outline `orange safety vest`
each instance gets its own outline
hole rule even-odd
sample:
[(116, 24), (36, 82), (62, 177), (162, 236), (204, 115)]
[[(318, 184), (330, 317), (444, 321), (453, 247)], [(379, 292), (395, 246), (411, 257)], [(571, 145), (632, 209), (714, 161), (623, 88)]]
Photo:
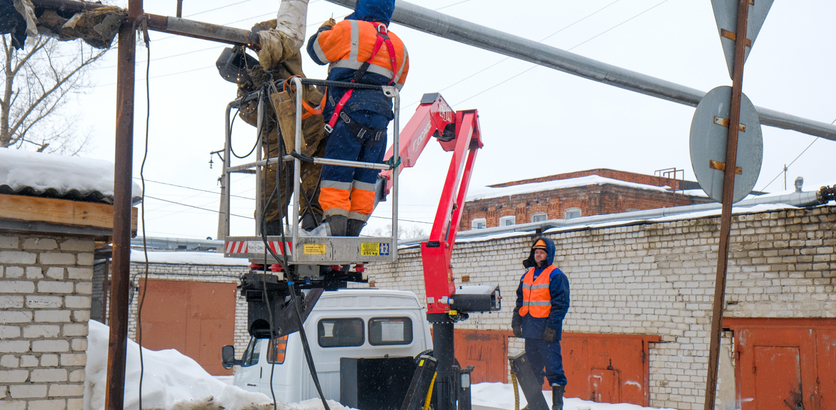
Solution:
[(522, 316), (529, 314), (533, 317), (538, 318), (545, 318), (549, 316), (551, 308), (551, 297), (549, 288), (551, 272), (557, 268), (553, 264), (544, 269), (536, 279), (534, 279), (534, 268), (531, 268), (524, 277), (522, 285), (523, 289), (523, 301), (519, 313)]

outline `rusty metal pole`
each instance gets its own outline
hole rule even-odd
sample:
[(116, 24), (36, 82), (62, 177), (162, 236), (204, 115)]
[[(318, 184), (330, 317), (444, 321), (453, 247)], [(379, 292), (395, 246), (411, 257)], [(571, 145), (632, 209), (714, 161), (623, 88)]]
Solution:
[(111, 291), (110, 324), (108, 355), (107, 388), (105, 402), (105, 410), (121, 410), (124, 406), (124, 395), (128, 324), (130, 277), (129, 273), (130, 263), (132, 164), (133, 146), (135, 61), (136, 27), (143, 13), (143, 0), (129, 0), (128, 18), (120, 28), (118, 37), (117, 98), (115, 146), (113, 260)]
[(736, 31), (732, 89), (723, 190), (721, 222), (716, 276), (710, 339), (710, 346), (704, 410), (713, 410), (715, 406), (721, 335), (724, 304), (733, 202), (741, 103), (745, 54), (745, 49), (747, 42), (747, 23), (750, 0), (739, 0)]

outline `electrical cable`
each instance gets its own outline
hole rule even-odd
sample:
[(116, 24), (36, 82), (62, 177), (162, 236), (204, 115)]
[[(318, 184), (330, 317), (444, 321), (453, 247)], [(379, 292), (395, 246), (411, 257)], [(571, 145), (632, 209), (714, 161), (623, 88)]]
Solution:
[[(770, 185), (776, 180), (792, 165), (816, 142), (821, 138), (817, 137), (788, 165), (786, 165), (784, 170), (782, 170), (779, 174), (763, 187), (759, 190), (762, 192)], [(836, 121), (836, 119), (829, 124), (833, 125)]]
[(249, 156), (254, 152), (257, 147), (259, 139), (262, 135), (262, 129), (258, 129), (256, 141), (253, 146), (249, 153), (243, 156), (236, 155), (234, 148), (233, 148), (231, 139), (232, 131), (234, 125), (235, 119), (240, 111), (240, 107), (236, 110), (236, 115), (233, 115), (232, 121), (230, 122), (230, 126), (228, 134), (230, 139), (229, 144), (232, 155), (239, 159), (245, 158)]
[[(142, 343), (142, 314), (145, 298), (148, 292), (149, 260), (148, 255), (146, 238), (145, 207), (143, 206), (141, 212), (143, 243), (143, 252), (145, 257), (144, 270), (144, 281), (142, 295), (139, 302), (137, 312), (137, 339), (139, 351), (140, 369), (140, 373), (138, 391), (138, 409), (142, 410), (142, 392), (144, 373), (144, 363)], [(144, 154), (140, 169), (140, 177), (142, 188), (142, 200), (144, 205), (145, 193), (146, 189), (144, 177), (144, 170), (148, 155), (150, 114), (150, 85), (147, 79), (150, 71), (150, 41), (147, 31), (144, 31), (144, 39), (147, 53), (146, 74), (146, 103), (147, 107), (146, 114)]]
[[(202, 189), (181, 185), (152, 180), (146, 178), (144, 182), (149, 182), (164, 185), (190, 190), (218, 195), (220, 192), (213, 191)], [(254, 198), (237, 195), (231, 195), (229, 196), (241, 199), (254, 200)], [(134, 177), (134, 179), (140, 179), (135, 177)]]

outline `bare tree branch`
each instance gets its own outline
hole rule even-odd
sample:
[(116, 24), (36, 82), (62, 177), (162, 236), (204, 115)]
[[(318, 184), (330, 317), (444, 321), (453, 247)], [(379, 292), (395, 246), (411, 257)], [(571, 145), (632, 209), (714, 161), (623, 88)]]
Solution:
[(73, 135), (75, 121), (74, 116), (66, 112), (65, 108), (72, 95), (84, 91), (88, 84), (85, 73), (108, 50), (95, 50), (81, 42), (59, 42), (51, 37), (41, 36), (23, 50), (16, 50), (4, 35), (2, 42), (4, 54), (3, 74), (0, 79), (3, 83), (0, 99), (0, 147), (21, 147), (25, 143), (35, 144), (39, 150), (80, 152), (89, 137)]

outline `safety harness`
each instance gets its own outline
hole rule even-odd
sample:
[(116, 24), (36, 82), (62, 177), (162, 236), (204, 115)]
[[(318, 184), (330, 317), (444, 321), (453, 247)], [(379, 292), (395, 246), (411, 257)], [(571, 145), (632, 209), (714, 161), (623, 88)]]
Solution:
[[(330, 135), (337, 123), (338, 119), (342, 120), (353, 134), (362, 142), (364, 146), (369, 147), (386, 138), (386, 130), (378, 130), (366, 127), (358, 123), (342, 110), (353, 93), (354, 89), (349, 89), (335, 106), (334, 112), (325, 127), (326, 134)], [(350, 82), (355, 83), (359, 82), (365, 75), (371, 63), (371, 61), (377, 54), (384, 43), (386, 44), (392, 67), (393, 76), (388, 85), (392, 85), (395, 81), (394, 74), (396, 71), (397, 63), (393, 45), (388, 35), (388, 30), (385, 24), (372, 22), (376, 29), (377, 35), (375, 45), (372, 53), (368, 60), (366, 60), (356, 72)]]

